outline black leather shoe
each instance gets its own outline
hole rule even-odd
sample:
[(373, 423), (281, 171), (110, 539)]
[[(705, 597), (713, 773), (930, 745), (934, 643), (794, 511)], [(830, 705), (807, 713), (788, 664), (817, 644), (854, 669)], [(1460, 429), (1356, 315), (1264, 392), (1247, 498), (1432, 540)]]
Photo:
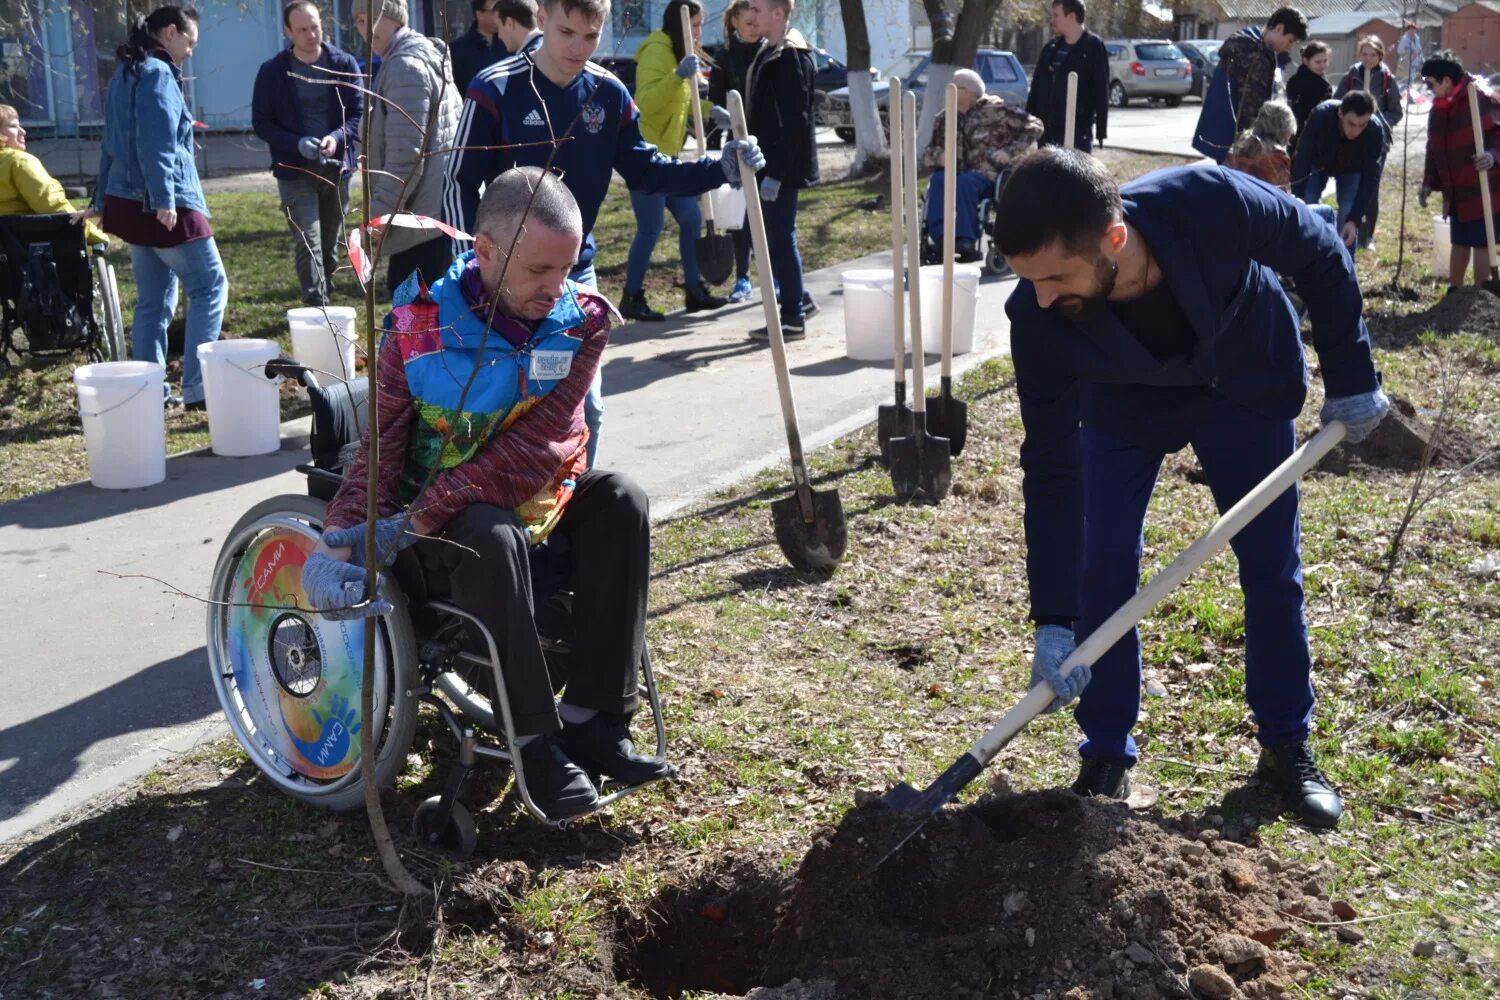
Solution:
[(558, 740), (573, 762), (591, 773), (604, 775), (627, 784), (635, 785), (675, 775), (675, 769), (662, 758), (637, 754), (629, 735), (627, 717), (600, 712), (586, 723), (564, 724)]
[(1071, 787), (1074, 793), (1084, 797), (1100, 797), (1124, 801), (1130, 795), (1129, 763), (1125, 761), (1084, 757), (1079, 775)]
[(553, 735), (541, 735), (521, 748), (520, 756), (527, 789), (534, 803), (552, 819), (578, 815), (594, 807), (598, 797), (595, 787), (584, 770), (568, 757)]
[(621, 315), (628, 320), (653, 322), (664, 321), (665, 315), (652, 309), (645, 299), (644, 290), (626, 293), (619, 308)]
[(702, 311), (718, 309), (729, 303), (727, 299), (716, 296), (711, 292), (705, 283), (700, 282), (696, 287), (686, 289), (685, 296), (685, 311), (689, 313)]
[(980, 259), (980, 255), (973, 240), (957, 240), (955, 244), (955, 261), (959, 263), (971, 263)]
[(1305, 824), (1314, 828), (1331, 829), (1337, 825), (1342, 813), (1341, 798), (1318, 768), (1305, 742), (1262, 748), (1257, 773), (1270, 780), (1277, 786), (1295, 814)]

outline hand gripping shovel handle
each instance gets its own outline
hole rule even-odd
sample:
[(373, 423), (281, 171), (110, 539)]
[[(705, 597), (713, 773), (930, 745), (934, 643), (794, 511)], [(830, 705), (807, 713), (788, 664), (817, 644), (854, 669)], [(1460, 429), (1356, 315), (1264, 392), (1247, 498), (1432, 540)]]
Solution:
[[(696, 73), (692, 81), (692, 93), (690, 101), (698, 151), (698, 157), (701, 158), (706, 146), (702, 115), (701, 102), (698, 94)], [(691, 21), (692, 15), (689, 6), (685, 4), (680, 8), (681, 20), (681, 36), (691, 50), (697, 49), (691, 42), (693, 37)], [(716, 221), (714, 215), (712, 192), (706, 192), (701, 198), (704, 221), (712, 232)]]
[(906, 234), (907, 252), (909, 324), (911, 329), (912, 348), (913, 412), (919, 418), (917, 434), (921, 434), (922, 419), (925, 414), (925, 365), (920, 298), (920, 230), (918, 221), (916, 131), (916, 100), (913, 92), (903, 94), (902, 131), (903, 172), (905, 176), (904, 204), (907, 218)]
[[(1154, 606), (1213, 555), (1339, 443), (1346, 434), (1345, 424), (1335, 421), (1324, 427), (1216, 521), (1209, 531), (1194, 542), (1082, 642), (1060, 667), (1065, 677), (1080, 663), (1093, 663), (1143, 618)], [(1034, 688), (945, 772), (923, 798), (932, 803), (933, 812), (948, 801), (998, 754), (1000, 750), (1057, 696), (1045, 681)], [(943, 795), (934, 795), (941, 784)]]
[(904, 393), (906, 340), (904, 324), (904, 239), (903, 222), (905, 207), (904, 184), (904, 134), (902, 130), (902, 112), (903, 88), (900, 78), (891, 78), (888, 96), (888, 110), (891, 138), (890, 172), (891, 190), (891, 220), (893, 299), (894, 373), (899, 398)]
[[(1487, 259), (1491, 269), (1491, 276), (1494, 277), (1497, 258), (1495, 246), (1496, 236), (1493, 218), (1493, 209), (1487, 170), (1478, 171), (1478, 177), (1487, 242)], [(1477, 91), (1472, 80), (1467, 88), (1476, 155), (1481, 155), (1486, 152), (1483, 141), (1483, 129), (1480, 113)]]
[(956, 149), (957, 85), (950, 83), (946, 89), (945, 106), (943, 213), (944, 225), (943, 248), (943, 288), (942, 311), (943, 334), (941, 376), (946, 387), (952, 374), (954, 260), (956, 253), (956, 185), (957, 172)]
[[(810, 523), (814, 518), (811, 490), (802, 447), (795, 402), (792, 390), (778, 308), (774, 294), (764, 218), (754, 170), (737, 157), (757, 264), (756, 271), (767, 328), (790, 455), (790, 460), (794, 482), (805, 520)], [(743, 139), (748, 133), (741, 94), (732, 90), (727, 94), (734, 136)]]

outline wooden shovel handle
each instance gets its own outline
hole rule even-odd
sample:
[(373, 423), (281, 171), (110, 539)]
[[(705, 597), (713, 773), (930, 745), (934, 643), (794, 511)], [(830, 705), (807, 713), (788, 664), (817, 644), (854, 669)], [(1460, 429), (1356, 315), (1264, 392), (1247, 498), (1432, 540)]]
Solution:
[(922, 334), (920, 294), (920, 230), (917, 194), (918, 164), (916, 148), (916, 102), (914, 94), (907, 92), (904, 96), (902, 119), (904, 172), (906, 176), (905, 194), (907, 251), (909, 321), (912, 345), (913, 413), (919, 415), (925, 414), (925, 361)]
[(1078, 82), (1078, 75), (1076, 71), (1069, 73), (1067, 80), (1064, 142), (1065, 149), (1075, 149), (1076, 109)]
[[(696, 73), (691, 81), (692, 93), (690, 101), (699, 159), (706, 149), (705, 131), (703, 125), (701, 103), (698, 93)], [(691, 12), (688, 5), (684, 5), (680, 8), (682, 37), (686, 48), (691, 52), (696, 52), (696, 47), (692, 42)], [(716, 223), (711, 192), (705, 192), (701, 197), (702, 209), (704, 220), (710, 227)]]
[(954, 260), (956, 252), (956, 191), (958, 174), (956, 152), (957, 85), (949, 83), (945, 96), (945, 110), (943, 212), (944, 219), (942, 313), (943, 333), (941, 375), (943, 379), (951, 379), (953, 338), (953, 302)]
[[(1214, 523), (1208, 532), (1195, 541), (1077, 646), (1060, 667), (1065, 677), (1080, 663), (1093, 664), (1143, 618), (1161, 600), (1227, 544), (1243, 528), (1306, 473), (1346, 436), (1345, 424), (1332, 421), (1298, 449)], [(1045, 681), (1031, 690), (1022, 701), (985, 734), (967, 751), (983, 766), (1056, 697)]]
[(902, 127), (902, 110), (903, 90), (900, 78), (891, 78), (888, 94), (888, 112), (891, 141), (890, 152), (892, 265), (893, 287), (894, 367), (895, 382), (904, 386), (905, 374), (904, 362), (906, 353), (904, 279), (904, 238), (903, 221), (905, 209), (904, 182), (904, 135)]
[[(1495, 268), (1497, 257), (1495, 246), (1496, 240), (1491, 194), (1488, 182), (1488, 170), (1477, 171), (1479, 183), (1487, 242), (1487, 255), (1491, 270), (1491, 278), (1495, 277)], [(1483, 140), (1483, 130), (1476, 87), (1472, 78), (1467, 89), (1476, 156), (1486, 152)]]
[[(803, 503), (805, 517), (811, 521), (811, 494), (800, 437), (796, 406), (791, 386), (782, 329), (774, 291), (763, 212), (758, 192), (756, 173), (741, 159), (736, 157), (747, 207), (753, 246), (757, 261), (756, 271), (768, 332), (781, 406), (788, 442), (793, 476)], [(733, 90), (727, 95), (735, 138), (745, 138), (748, 133), (741, 94)]]

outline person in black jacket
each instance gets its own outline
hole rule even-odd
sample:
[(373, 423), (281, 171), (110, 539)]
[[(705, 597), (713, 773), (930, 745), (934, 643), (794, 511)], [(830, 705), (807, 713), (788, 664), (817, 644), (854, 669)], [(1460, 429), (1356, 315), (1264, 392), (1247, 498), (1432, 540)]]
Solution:
[(1297, 129), (1291, 148), (1294, 153), (1296, 141), (1306, 123), (1308, 117), (1319, 104), (1333, 96), (1331, 86), (1325, 78), (1330, 58), (1330, 49), (1325, 43), (1311, 40), (1301, 49), (1301, 66), (1286, 82), (1286, 97), (1296, 119)]
[[(749, 132), (756, 137), (767, 158), (759, 182), (772, 273), (779, 287), (780, 317), (784, 339), (803, 339), (810, 300), (804, 298), (802, 266), (797, 243), (796, 214), (800, 189), (816, 184), (819, 180), (813, 111), (815, 69), (811, 54), (799, 34), (789, 36), (788, 25), (794, 0), (751, 0), (745, 16), (764, 40), (747, 69), (745, 89)], [(751, 330), (752, 339), (768, 339), (767, 327)]]
[(1056, 0), (1051, 7), (1049, 25), (1056, 34), (1044, 47), (1038, 59), (1025, 109), (1045, 124), (1039, 145), (1064, 145), (1068, 73), (1078, 73), (1074, 147), (1091, 153), (1094, 135), (1102, 146), (1107, 133), (1109, 69), (1107, 53), (1102, 39), (1083, 27), (1087, 11), (1083, 0)]
[[(745, 16), (751, 0), (734, 0), (724, 11), (723, 20), (725, 43), (710, 77), (708, 91), (709, 99), (715, 107), (728, 107), (728, 91), (735, 90), (745, 94), (745, 77), (750, 63), (763, 43), (759, 31), (748, 24)], [(735, 252), (735, 282), (728, 298), (729, 303), (745, 302), (752, 291), (749, 276), (751, 242), (748, 227), (742, 219), (738, 228), (730, 230)], [(722, 139), (716, 130), (709, 142), (710, 148), (718, 148)]]
[(535, 0), (470, 0), (474, 18), (468, 29), (451, 40), (449, 47), (452, 62), (455, 87), (460, 95), (464, 93), (473, 77), (481, 70), (511, 54), (512, 49), (506, 45), (501, 23), (507, 19), (523, 26), (527, 31), (535, 29)]

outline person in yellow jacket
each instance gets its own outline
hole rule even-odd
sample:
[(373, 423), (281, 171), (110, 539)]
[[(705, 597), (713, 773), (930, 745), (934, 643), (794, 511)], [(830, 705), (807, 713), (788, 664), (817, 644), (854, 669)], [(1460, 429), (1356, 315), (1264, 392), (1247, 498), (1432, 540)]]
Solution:
[[(68, 200), (61, 184), (51, 176), (38, 158), (26, 151), (26, 132), (19, 119), (19, 114), (13, 106), (0, 103), (0, 215), (74, 213), (75, 209)], [(86, 222), (86, 241), (90, 244), (108, 244), (108, 238), (93, 222)]]
[[(695, 51), (700, 43), (703, 8), (699, 0), (670, 0), (665, 9), (662, 29), (652, 33), (636, 51), (636, 82), (634, 94), (643, 137), (668, 156), (678, 156), (684, 145), (697, 89), (700, 60)], [(698, 198), (647, 194), (632, 190), (630, 196), (638, 227), (628, 255), (625, 293), (619, 310), (626, 319), (660, 321), (665, 317), (647, 304), (643, 286), (652, 253), (664, 227), (664, 213), (669, 210), (678, 223), (687, 312), (721, 308), (728, 301), (713, 294), (701, 278), (696, 257), (696, 243), (702, 223)], [(703, 100), (703, 116), (727, 129), (728, 113)], [(690, 11), (693, 38), (683, 40), (680, 10), (685, 7)]]

